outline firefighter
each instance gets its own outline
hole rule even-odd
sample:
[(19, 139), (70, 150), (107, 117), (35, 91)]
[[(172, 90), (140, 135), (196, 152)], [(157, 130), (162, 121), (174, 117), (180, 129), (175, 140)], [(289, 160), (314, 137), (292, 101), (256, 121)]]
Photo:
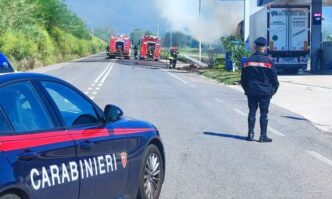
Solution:
[(172, 68), (175, 68), (176, 66), (178, 56), (178, 52), (176, 47), (172, 47), (170, 50), (170, 66), (171, 64)]
[(134, 47), (134, 58), (137, 59), (138, 53), (138, 48), (136, 44)]
[(260, 120), (261, 134), (258, 142), (272, 142), (272, 140), (267, 136), (268, 116), (270, 100), (275, 93), (277, 92), (279, 85), (276, 68), (274, 66), (272, 61), (265, 52), (266, 50), (267, 41), (264, 37), (260, 37), (255, 40), (255, 44), (256, 52), (251, 56), (247, 59), (242, 69), (241, 82), (242, 88), (243, 88), (248, 99), (249, 112), (248, 121), (248, 134), (247, 141), (253, 141), (254, 137), (254, 130), (256, 118), (256, 112), (259, 106), (260, 112)]

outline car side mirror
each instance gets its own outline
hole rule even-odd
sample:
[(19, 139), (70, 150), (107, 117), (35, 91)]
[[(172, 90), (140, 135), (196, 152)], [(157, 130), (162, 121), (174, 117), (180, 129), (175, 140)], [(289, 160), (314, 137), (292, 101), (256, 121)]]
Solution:
[(107, 105), (106, 104), (104, 111), (104, 115), (106, 123), (107, 122), (114, 122), (119, 120), (123, 114), (123, 111), (118, 107), (114, 105), (109, 105), (111, 104)]

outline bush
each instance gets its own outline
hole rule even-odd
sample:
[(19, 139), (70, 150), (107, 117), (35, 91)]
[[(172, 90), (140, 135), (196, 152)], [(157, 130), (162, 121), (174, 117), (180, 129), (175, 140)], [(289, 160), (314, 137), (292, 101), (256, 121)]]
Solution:
[(6, 33), (0, 37), (0, 44), (2, 51), (6, 54), (8, 54), (14, 58), (18, 61), (20, 61), (24, 59), (25, 58), (34, 58), (38, 51), (38, 47), (36, 43), (22, 33), (18, 32), (10, 32)]
[(34, 68), (36, 66), (48, 65), (54, 63), (71, 59), (99, 52), (103, 50), (106, 43), (88, 32), (86, 27), (82, 20), (72, 13), (64, 3), (60, 0), (0, 0), (0, 11), (1, 15), (0, 22), (0, 51), (4, 52), (10, 59), (14, 65), (19, 70), (26, 70)]

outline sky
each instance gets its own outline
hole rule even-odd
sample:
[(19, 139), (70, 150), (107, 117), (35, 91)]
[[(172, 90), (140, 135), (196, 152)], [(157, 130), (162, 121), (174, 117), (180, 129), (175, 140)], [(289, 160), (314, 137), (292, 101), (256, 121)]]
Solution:
[[(198, 0), (108, 0), (63, 0), (71, 9), (86, 22), (89, 28), (93, 29), (98, 28), (111, 28), (119, 34), (124, 33), (130, 33), (133, 29), (138, 28), (151, 31), (158, 34), (158, 27), (161, 34), (171, 30), (174, 31), (179, 31), (190, 35), (197, 39), (202, 35), (203, 42), (210, 42), (219, 40), (220, 36), (224, 36), (234, 34), (238, 23), (243, 19), (243, 2), (239, 1), (225, 0), (202, 0), (202, 9), (201, 20), (199, 20), (198, 9)], [(332, 7), (325, 9), (323, 13), (325, 18), (324, 25), (325, 30), (332, 32)], [(260, 9), (256, 7), (257, 0), (250, 0), (251, 14)]]

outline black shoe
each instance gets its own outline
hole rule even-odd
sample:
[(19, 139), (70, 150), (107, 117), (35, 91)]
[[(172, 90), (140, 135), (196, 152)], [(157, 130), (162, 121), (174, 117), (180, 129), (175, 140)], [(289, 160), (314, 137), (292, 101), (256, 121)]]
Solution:
[(247, 141), (253, 141), (254, 139), (254, 134), (248, 134)]
[(268, 136), (260, 136), (259, 141), (260, 142), (264, 143), (267, 142), (272, 142), (272, 139), (267, 137)]

